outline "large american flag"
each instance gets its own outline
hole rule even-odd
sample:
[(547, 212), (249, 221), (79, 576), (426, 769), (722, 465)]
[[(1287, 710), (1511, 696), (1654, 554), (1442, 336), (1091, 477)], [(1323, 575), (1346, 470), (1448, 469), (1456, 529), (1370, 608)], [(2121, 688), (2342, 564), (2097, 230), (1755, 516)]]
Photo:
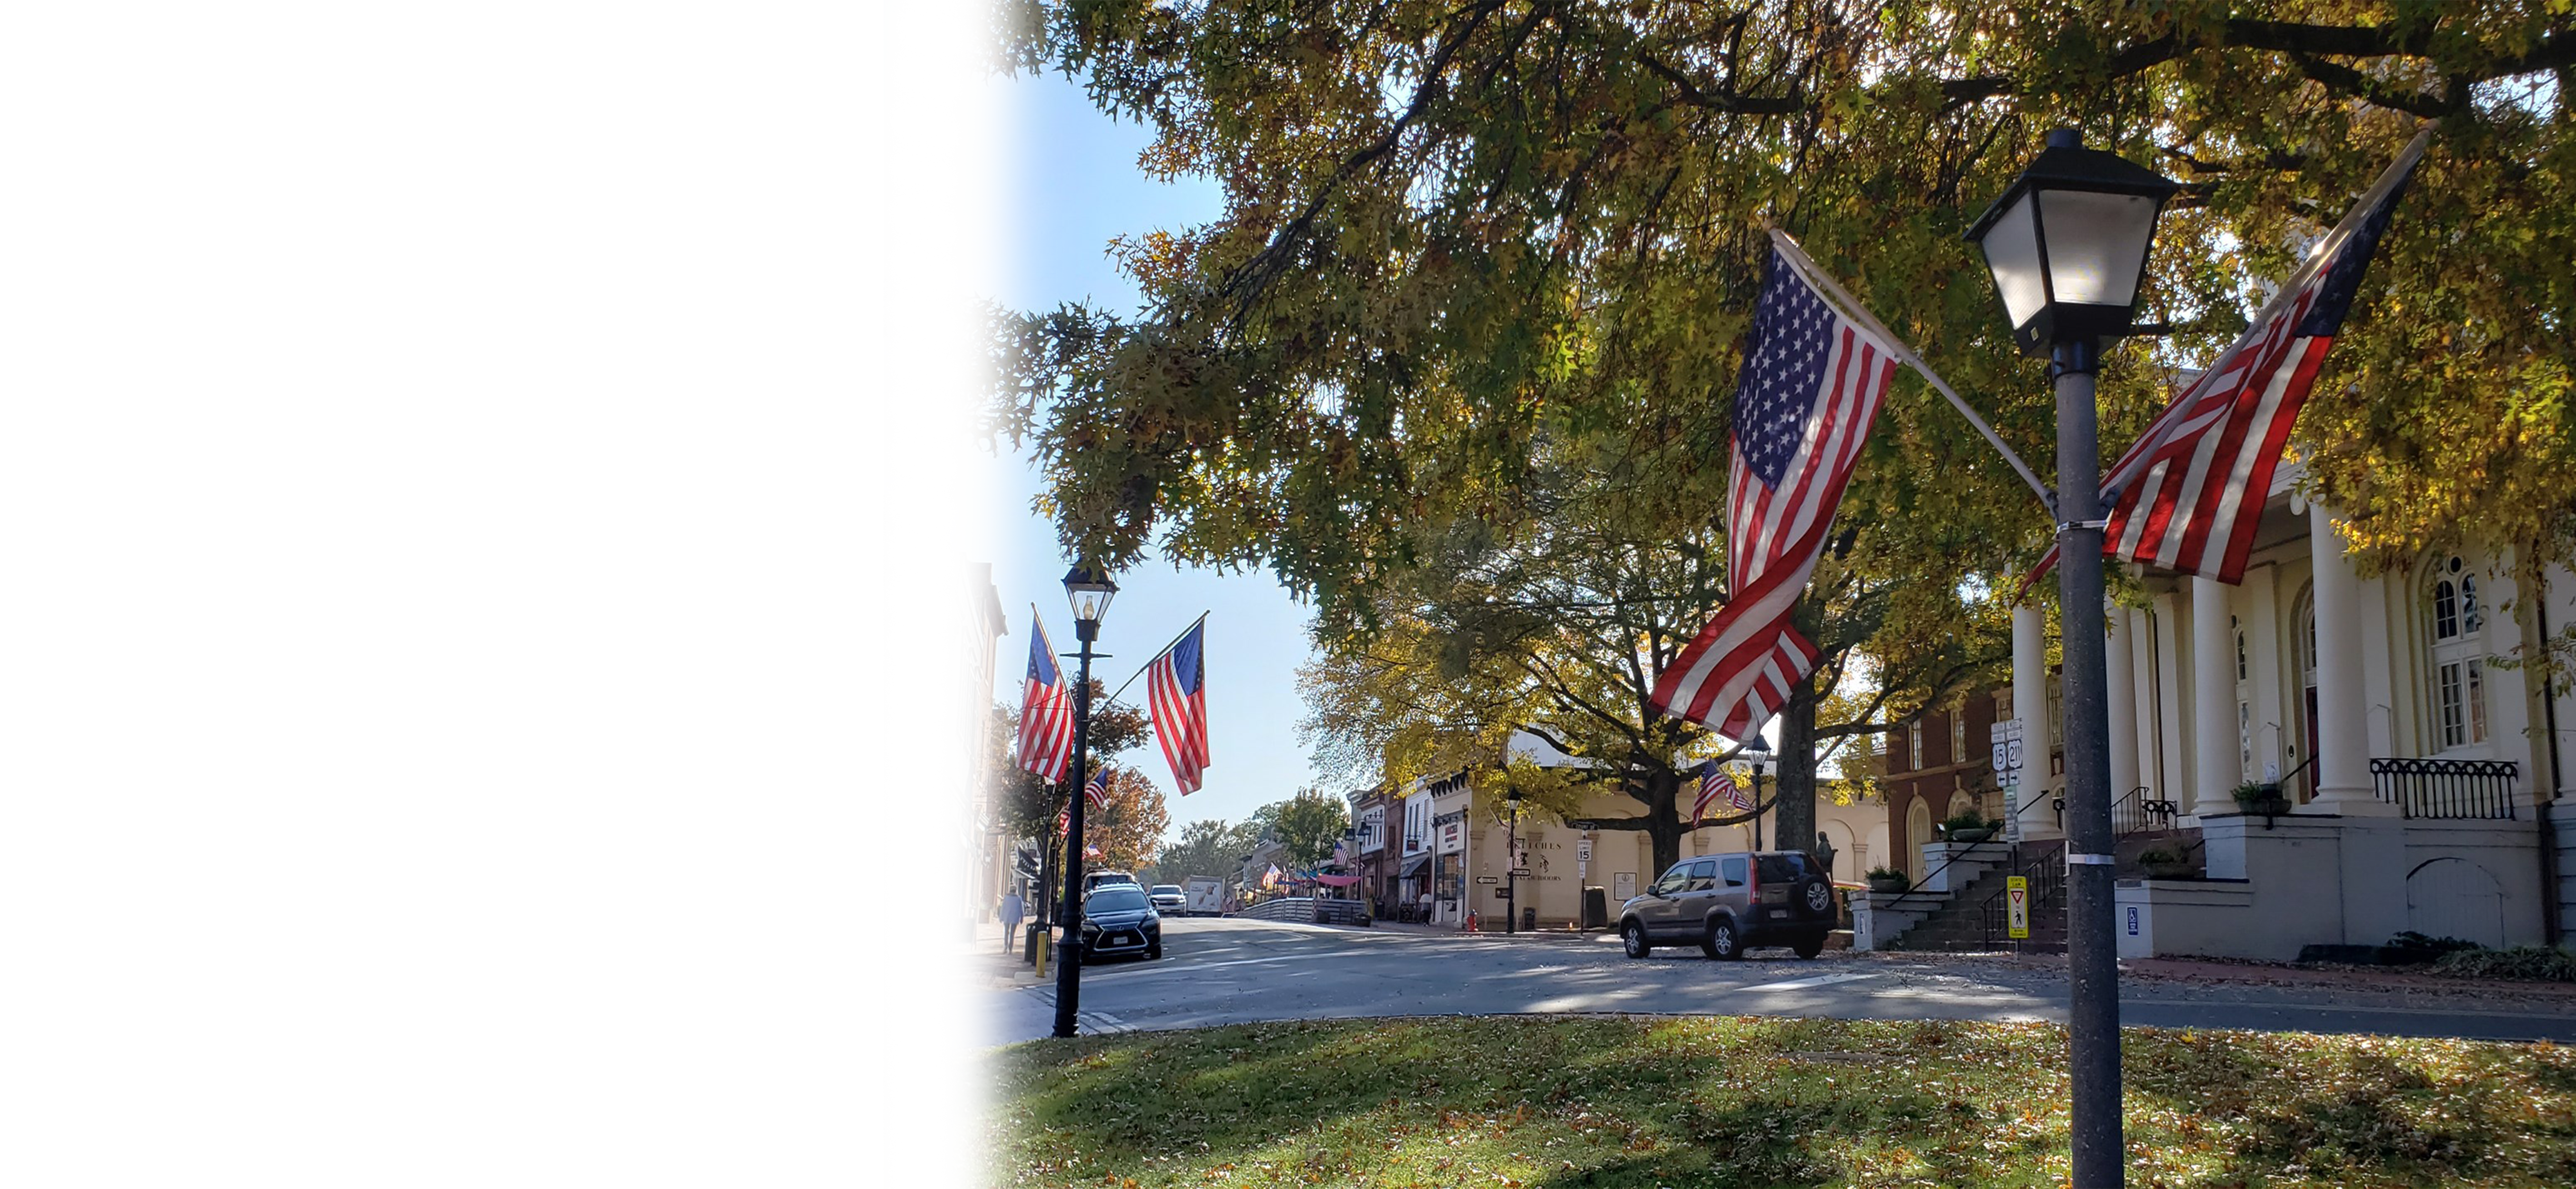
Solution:
[(1018, 765), (1050, 784), (1061, 783), (1070, 760), (1073, 740), (1073, 706), (1067, 679), (1053, 652), (1042, 624), (1032, 613), (1033, 631), (1026, 675), (1018, 744)]
[(1203, 622), (1196, 624), (1147, 669), (1150, 712), (1156, 735), (1181, 794), (1186, 795), (1201, 787), (1203, 770), (1210, 764), (1208, 729), (1204, 692)]
[[(2296, 419), (2430, 134), (2418, 137), (2319, 246), (2316, 256), (2240, 338), (2178, 396), (2111, 470), (2103, 488), (2117, 497), (2106, 520), (2104, 556), (2238, 584), (2243, 576), (2262, 505)], [(2024, 584), (2045, 572), (2058, 558), (2052, 547)]]
[(1896, 369), (1896, 350), (1874, 332), (1835, 311), (1775, 244), (1735, 399), (1733, 460), (1728, 508), (1731, 601), (1658, 677), (1652, 701), (1669, 714), (1708, 725), (1736, 740), (1750, 738), (1787, 700), (1791, 688), (1811, 670), (1819, 653), (1790, 624), (1790, 612), (1813, 570), (1852, 467)]

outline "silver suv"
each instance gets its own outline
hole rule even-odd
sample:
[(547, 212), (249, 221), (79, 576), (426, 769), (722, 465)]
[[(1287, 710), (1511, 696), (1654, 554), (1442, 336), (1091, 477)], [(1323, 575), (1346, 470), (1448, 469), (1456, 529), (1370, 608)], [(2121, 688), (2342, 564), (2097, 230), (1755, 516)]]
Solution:
[(1801, 958), (1815, 958), (1838, 919), (1832, 886), (1823, 866), (1805, 853), (1784, 851), (1719, 853), (1683, 859), (1662, 874), (1645, 892), (1621, 907), (1619, 928), (1628, 958), (1645, 959), (1656, 944), (1697, 943), (1709, 958), (1725, 960), (1739, 959), (1747, 946), (1788, 946)]

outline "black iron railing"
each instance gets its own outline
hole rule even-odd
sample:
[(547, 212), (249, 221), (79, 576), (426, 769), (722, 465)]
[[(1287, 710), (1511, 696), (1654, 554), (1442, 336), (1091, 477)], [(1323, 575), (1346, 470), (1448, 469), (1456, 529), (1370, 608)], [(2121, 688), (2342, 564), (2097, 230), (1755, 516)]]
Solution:
[(2112, 807), (2112, 818), (2116, 837), (2123, 839), (2135, 834), (2151, 830), (2169, 830), (2173, 828), (2179, 809), (2176, 801), (2151, 797), (2151, 788), (2142, 785), (2132, 789), (2115, 801)]
[(2407, 818), (2512, 820), (2516, 817), (2512, 785), (2518, 774), (2518, 765), (2505, 761), (2402, 758), (2372, 758), (2369, 763), (2376, 794), (2381, 801), (2397, 804)]
[[(2016, 850), (2010, 874), (2025, 877), (2028, 896), (2028, 913), (2034, 922), (2042, 911), (2055, 907), (2061, 902), (2065, 887), (2065, 840), (2059, 839), (2021, 844)], [(1979, 908), (1983, 948), (1991, 950), (2000, 942), (2009, 940), (2009, 885), (1988, 896)]]

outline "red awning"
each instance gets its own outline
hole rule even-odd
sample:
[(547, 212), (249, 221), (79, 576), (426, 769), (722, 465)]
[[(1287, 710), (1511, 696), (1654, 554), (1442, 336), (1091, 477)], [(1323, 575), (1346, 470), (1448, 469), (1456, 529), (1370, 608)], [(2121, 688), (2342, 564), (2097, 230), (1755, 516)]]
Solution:
[(1346, 887), (1354, 885), (1361, 881), (1361, 877), (1356, 875), (1318, 875), (1316, 880), (1325, 886), (1338, 887)]

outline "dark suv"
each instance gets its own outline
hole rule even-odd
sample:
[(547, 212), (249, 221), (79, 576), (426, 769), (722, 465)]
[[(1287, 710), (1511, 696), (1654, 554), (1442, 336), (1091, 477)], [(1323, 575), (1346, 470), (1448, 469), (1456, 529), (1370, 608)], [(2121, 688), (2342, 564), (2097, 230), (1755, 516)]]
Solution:
[(1711, 959), (1734, 960), (1749, 946), (1789, 946), (1801, 958), (1815, 958), (1838, 919), (1832, 885), (1823, 865), (1805, 853), (1782, 851), (1717, 853), (1680, 860), (1644, 892), (1621, 906), (1619, 929), (1629, 958), (1647, 958), (1655, 944), (1697, 943)]

